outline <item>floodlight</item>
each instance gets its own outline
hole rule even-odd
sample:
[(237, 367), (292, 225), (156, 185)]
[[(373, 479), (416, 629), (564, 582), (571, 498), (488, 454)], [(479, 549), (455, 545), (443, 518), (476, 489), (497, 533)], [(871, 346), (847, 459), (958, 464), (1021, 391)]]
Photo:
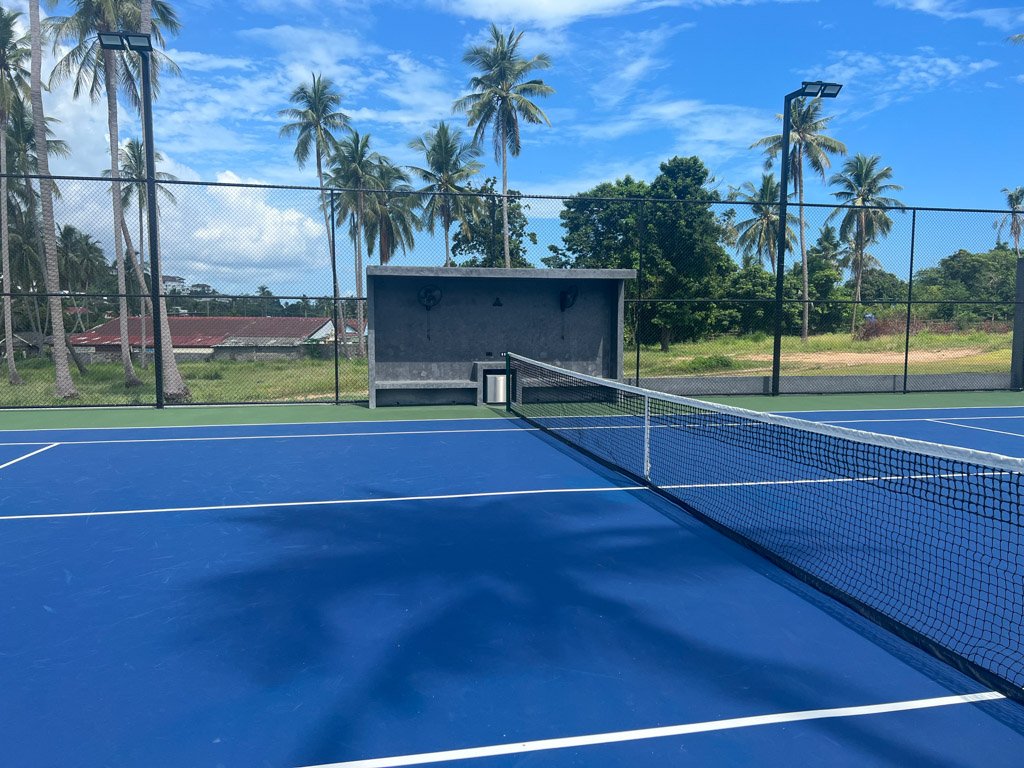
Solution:
[(101, 48), (111, 50), (125, 50), (125, 44), (121, 34), (116, 32), (100, 32), (98, 37)]
[(150, 35), (139, 33), (126, 33), (124, 37), (128, 47), (132, 50), (138, 52), (147, 52), (153, 50), (152, 41)]
[(842, 84), (817, 81), (810, 82), (804, 81), (800, 93), (803, 97), (815, 98), (819, 97), (826, 98), (835, 98), (839, 93), (842, 88)]

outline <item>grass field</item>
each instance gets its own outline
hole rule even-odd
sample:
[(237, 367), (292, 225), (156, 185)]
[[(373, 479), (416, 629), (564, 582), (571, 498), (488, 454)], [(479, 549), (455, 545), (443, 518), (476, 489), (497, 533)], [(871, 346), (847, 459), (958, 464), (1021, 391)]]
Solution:
[[(805, 343), (798, 337), (783, 337), (782, 372), (794, 375), (818, 375), (891, 374), (902, 372), (905, 338), (901, 335), (880, 336), (869, 340), (855, 340), (848, 334), (825, 334), (810, 337)], [(644, 377), (709, 375), (759, 375), (771, 373), (772, 341), (769, 335), (755, 335), (722, 337), (698, 342), (672, 344), (667, 353), (656, 346), (641, 346), (640, 374)], [(1008, 371), (1010, 364), (1012, 334), (974, 332), (955, 334), (921, 332), (910, 337), (910, 373), (922, 374), (976, 372), (983, 373)], [(625, 353), (627, 375), (633, 369), (636, 350), (632, 348)]]
[[(307, 359), (263, 362), (241, 361), (180, 362), (179, 366), (190, 387), (193, 403), (278, 402), (332, 402), (334, 397), (334, 361)], [(813, 336), (804, 343), (797, 337), (783, 338), (783, 374), (835, 376), (859, 374), (902, 374), (905, 337), (898, 335), (855, 341), (848, 333)], [(673, 344), (667, 353), (654, 346), (641, 348), (641, 377), (767, 375), (771, 370), (772, 338), (765, 334)], [(1011, 334), (980, 333), (939, 334), (924, 331), (911, 337), (910, 374), (1007, 372), (1010, 364)], [(80, 405), (120, 404), (151, 405), (154, 398), (153, 369), (136, 369), (145, 386), (126, 390), (120, 365), (113, 363), (91, 364), (86, 375), (73, 372), (81, 396), (70, 404)], [(19, 370), (26, 383), (18, 388), (8, 385), (5, 371), (0, 381), (0, 407), (15, 407), (69, 404), (54, 397), (52, 367), (47, 359), (30, 359), (19, 362)], [(367, 365), (365, 360), (341, 361), (341, 400), (365, 400), (367, 396)], [(626, 349), (625, 375), (632, 375), (635, 363), (635, 349)]]
[[(331, 402), (334, 398), (334, 365), (332, 360), (306, 359), (262, 362), (234, 361), (181, 362), (179, 367), (192, 393), (192, 403), (268, 402)], [(122, 367), (115, 363), (97, 363), (89, 366), (85, 376), (72, 369), (81, 396), (70, 404), (79, 405), (117, 404), (150, 405), (154, 402), (154, 375), (152, 365), (147, 369), (135, 368), (144, 386), (128, 389), (124, 385)], [(26, 384), (13, 388), (7, 381), (5, 368), (0, 384), (0, 406), (69, 405), (53, 395), (53, 368), (48, 360), (30, 359), (18, 363), (18, 370)], [(367, 396), (367, 368), (366, 359), (349, 361), (342, 360), (340, 374), (341, 400), (365, 400)]]

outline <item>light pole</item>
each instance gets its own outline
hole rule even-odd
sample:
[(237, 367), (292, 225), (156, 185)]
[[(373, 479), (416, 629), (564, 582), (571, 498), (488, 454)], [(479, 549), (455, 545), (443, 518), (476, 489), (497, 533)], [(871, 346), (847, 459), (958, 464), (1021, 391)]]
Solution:
[(774, 336), (771, 390), (771, 395), (778, 395), (780, 389), (781, 350), (784, 316), (784, 267), (787, 242), (787, 209), (790, 157), (790, 136), (792, 124), (792, 104), (796, 98), (835, 98), (843, 88), (842, 84), (818, 81), (804, 81), (800, 88), (786, 95), (784, 101), (781, 157), (779, 219), (777, 241), (777, 261)]
[(153, 49), (151, 35), (132, 32), (103, 32), (98, 35), (101, 48), (112, 50), (130, 50), (139, 54), (141, 63), (143, 127), (145, 158), (145, 171), (148, 229), (148, 239), (151, 273), (151, 302), (153, 306), (153, 324), (154, 366), (157, 408), (164, 408), (163, 364), (162, 355), (162, 312), (160, 306), (160, 278), (156, 200), (155, 155), (153, 132), (151, 76), (151, 56)]

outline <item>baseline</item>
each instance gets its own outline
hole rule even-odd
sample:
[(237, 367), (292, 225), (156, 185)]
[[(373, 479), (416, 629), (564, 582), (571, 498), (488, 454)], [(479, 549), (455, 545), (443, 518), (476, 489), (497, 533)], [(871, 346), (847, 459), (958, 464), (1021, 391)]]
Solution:
[(853, 717), (983, 702), (1006, 698), (1001, 693), (985, 692), (858, 706), (789, 712), (624, 731), (501, 744), (479, 747), (314, 765), (303, 768), (392, 768), (568, 748), (600, 745), (776, 724), (833, 718)]

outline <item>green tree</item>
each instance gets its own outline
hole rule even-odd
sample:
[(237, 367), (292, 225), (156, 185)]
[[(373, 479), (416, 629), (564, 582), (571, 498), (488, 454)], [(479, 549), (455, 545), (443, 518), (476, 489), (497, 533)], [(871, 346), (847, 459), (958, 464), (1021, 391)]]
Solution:
[(1019, 186), (1012, 189), (1004, 187), (1003, 191), (1009, 211), (1001, 220), (1000, 227), (1009, 225), (1009, 230), (1014, 246), (1014, 250), (1018, 259), (1022, 258), (1020, 244), (1022, 232), (1024, 228), (1024, 187)]
[(654, 240), (645, 226), (646, 199), (649, 195), (649, 184), (628, 176), (613, 182), (606, 182), (564, 200), (559, 217), (563, 232), (561, 245), (548, 245), (551, 255), (541, 260), (549, 268), (638, 269), (638, 280), (629, 282), (626, 287), (628, 298), (658, 294), (657, 275), (642, 268), (644, 264), (653, 263)]
[(847, 316), (847, 309), (850, 293), (841, 285), (842, 271), (840, 260), (843, 249), (842, 244), (834, 227), (826, 223), (821, 229), (817, 240), (808, 250), (808, 263), (810, 298), (810, 323), (813, 330), (819, 333), (830, 333), (838, 331), (842, 326)]
[(490, 29), (490, 45), (475, 45), (466, 51), (462, 60), (480, 72), (469, 80), (472, 92), (454, 102), (453, 111), (466, 113), (469, 127), (475, 127), (474, 143), (481, 145), (487, 130), (491, 130), (496, 162), (500, 160), (502, 171), (502, 210), (505, 267), (511, 266), (508, 173), (508, 155), (519, 156), (521, 149), (520, 118), (531, 124), (550, 124), (548, 117), (531, 99), (550, 96), (555, 90), (540, 79), (527, 79), (533, 71), (550, 68), (551, 62), (547, 54), (541, 53), (527, 60), (520, 55), (519, 48), (524, 33), (516, 33), (514, 27), (507, 36), (493, 23)]
[[(357, 318), (358, 327), (362, 329), (365, 312), (363, 304), (363, 257), (362, 244), (365, 231), (366, 195), (379, 189), (377, 174), (380, 155), (371, 150), (371, 138), (369, 134), (363, 134), (351, 129), (346, 137), (337, 142), (335, 150), (330, 159), (330, 183), (341, 189), (336, 214), (339, 222), (348, 219), (350, 236), (354, 246)], [(360, 334), (359, 347), (360, 354), (365, 354), (365, 342)]]
[[(341, 110), (342, 96), (331, 79), (313, 72), (311, 81), (297, 86), (289, 96), (289, 101), (293, 106), (280, 110), (277, 114), (292, 121), (282, 126), (279, 133), (281, 137), (294, 137), (296, 141), (294, 157), (299, 167), (304, 167), (311, 154), (314, 158), (324, 220), (329, 246), (334, 245), (330, 242), (332, 231), (329, 220), (329, 209), (324, 179), (324, 165), (338, 144), (336, 134), (349, 126), (349, 117)], [(335, 284), (335, 293), (337, 298), (338, 288)]]
[[(530, 268), (534, 266), (526, 257), (526, 242), (536, 245), (537, 241), (536, 233), (527, 231), (528, 223), (526, 213), (530, 207), (521, 201), (520, 192), (508, 189), (505, 199), (507, 206), (508, 238), (506, 238), (503, 218), (495, 191), (496, 179), (488, 177), (482, 186), (476, 189), (467, 184), (467, 191), (478, 192), (480, 203), (474, 215), (470, 217), (462, 228), (457, 230), (453, 241), (452, 252), (454, 258), (469, 257), (458, 263), (462, 267), (476, 267), (495, 268), (509, 265), (514, 268)], [(504, 248), (507, 244), (509, 249), (507, 258)]]
[(24, 383), (17, 370), (14, 353), (14, 340), (12, 278), (10, 254), (10, 233), (9, 210), (7, 142), (11, 112), (15, 102), (22, 102), (29, 94), (29, 62), (31, 55), (30, 44), (26, 36), (18, 33), (16, 28), (21, 13), (0, 8), (0, 173), (4, 174), (0, 179), (0, 272), (2, 276), (3, 308), (3, 321), (5, 341), (5, 356), (8, 380), (12, 386)]
[[(279, 111), (279, 116), (292, 120), (280, 128), (280, 137), (296, 137), (294, 156), (300, 168), (308, 161), (310, 154), (314, 155), (318, 185), (320, 189), (320, 201), (328, 242), (329, 253), (335, 252), (334, 233), (331, 223), (327, 192), (325, 186), (324, 164), (329, 160), (337, 145), (337, 133), (349, 127), (349, 116), (341, 111), (342, 96), (331, 79), (315, 72), (310, 83), (297, 85), (288, 99), (293, 106)], [(340, 311), (340, 326), (345, 326), (344, 304), (339, 301), (340, 289), (336, 273), (333, 282), (333, 297)], [(349, 358), (349, 350), (346, 344), (343, 352)]]
[[(732, 225), (736, 232), (736, 243), (746, 263), (753, 255), (762, 266), (767, 255), (773, 274), (776, 270), (776, 257), (779, 228), (779, 211), (780, 189), (779, 184), (772, 174), (763, 174), (760, 187), (755, 187), (752, 182), (746, 182), (730, 194), (730, 199), (745, 204), (749, 217)], [(790, 227), (798, 220), (791, 214), (787, 214), (786, 248), (790, 249), (795, 235)]]
[[(801, 255), (803, 289), (801, 295), (804, 303), (801, 336), (806, 341), (809, 331), (809, 277), (805, 239), (806, 226), (804, 212), (804, 170), (805, 162), (823, 181), (831, 164), (829, 155), (846, 155), (845, 144), (823, 133), (834, 118), (822, 116), (823, 107), (821, 98), (808, 99), (798, 98), (791, 103), (790, 124), (791, 128), (789, 164), (794, 188), (798, 196), (799, 214), (799, 236)], [(769, 167), (782, 150), (782, 134), (762, 138), (753, 144), (752, 148), (762, 147), (767, 155)]]
[(445, 267), (452, 266), (450, 239), (451, 225), (457, 221), (464, 226), (475, 213), (476, 198), (468, 194), (468, 182), (483, 166), (476, 159), (482, 152), (475, 144), (463, 141), (462, 134), (458, 129), (452, 129), (443, 120), (436, 128), (410, 142), (410, 148), (423, 153), (425, 160), (425, 167), (411, 166), (410, 170), (425, 184), (419, 191), (422, 195), (423, 221), (429, 233), (433, 235), (436, 222), (440, 222), (444, 232), (445, 248)]
[[(1005, 244), (1001, 243), (988, 252), (973, 253), (962, 249), (944, 258), (935, 266), (918, 271), (914, 277), (915, 300), (921, 301), (920, 311), (924, 316), (939, 320), (953, 320), (964, 323), (992, 320), (1006, 321), (1012, 318), (1015, 296), (1016, 252)], [(979, 298), (987, 303), (978, 304)]]
[(844, 162), (842, 170), (830, 178), (829, 184), (838, 188), (833, 194), (841, 205), (830, 214), (830, 220), (841, 217), (840, 236), (841, 240), (851, 240), (853, 245), (852, 263), (853, 281), (853, 305), (851, 315), (851, 334), (856, 331), (857, 307), (861, 300), (862, 285), (867, 247), (889, 233), (893, 224), (887, 210), (904, 210), (904, 204), (887, 194), (901, 190), (901, 186), (891, 182), (893, 172), (890, 166), (880, 167), (881, 159), (878, 155), (869, 156), (858, 154)]
[(370, 203), (365, 226), (365, 232), (368, 255), (373, 256), (375, 246), (379, 246), (380, 264), (387, 265), (397, 250), (406, 252), (415, 246), (415, 232), (423, 226), (416, 212), (420, 199), (409, 183), (410, 177), (406, 172), (386, 158), (379, 157), (375, 171), (375, 183), (378, 190), (370, 195)]
[(699, 157), (674, 157), (660, 165), (659, 174), (651, 184), (645, 228), (654, 242), (653, 265), (645, 264), (645, 274), (659, 275), (660, 288), (657, 296), (679, 300), (659, 303), (651, 321), (658, 330), (661, 349), (667, 352), (672, 341), (691, 340), (727, 330), (730, 316), (716, 299), (724, 298), (730, 277), (736, 270), (736, 265), (721, 245), (725, 233), (721, 222), (711, 208), (721, 198), (714, 188), (714, 180)]
[[(144, 222), (147, 204), (145, 148), (142, 139), (130, 139), (118, 150), (120, 167), (130, 180), (121, 186), (122, 212), (121, 227), (128, 257), (128, 264), (135, 275), (139, 294), (141, 341), (141, 364), (144, 369), (147, 365), (146, 349), (147, 345), (145, 316), (148, 310), (152, 314), (152, 302), (148, 299), (149, 287), (145, 281), (146, 263), (145, 244), (146, 240)], [(157, 200), (163, 200), (172, 204), (176, 203), (176, 198), (164, 182), (177, 181), (177, 177), (167, 172), (155, 171)], [(138, 251), (134, 248), (130, 232), (123, 213), (134, 201), (138, 217)], [(164, 159), (162, 153), (154, 151), (154, 160), (161, 163)], [(104, 170), (103, 175), (110, 178), (110, 170)]]

